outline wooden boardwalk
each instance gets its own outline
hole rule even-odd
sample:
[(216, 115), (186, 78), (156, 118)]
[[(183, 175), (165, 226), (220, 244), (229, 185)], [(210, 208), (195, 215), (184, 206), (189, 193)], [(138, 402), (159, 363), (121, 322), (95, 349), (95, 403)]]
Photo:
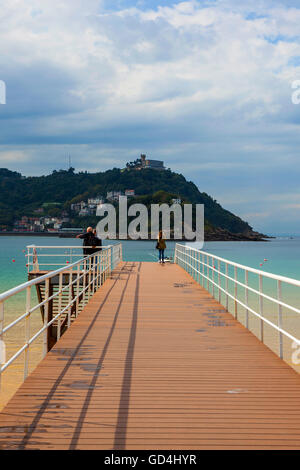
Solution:
[(127, 262), (120, 265), (113, 275), (95, 295), (71, 327), (25, 382), (0, 414), (0, 449), (191, 449), (300, 449), (300, 376), (282, 361), (232, 317), (223, 307), (198, 285), (178, 265)]

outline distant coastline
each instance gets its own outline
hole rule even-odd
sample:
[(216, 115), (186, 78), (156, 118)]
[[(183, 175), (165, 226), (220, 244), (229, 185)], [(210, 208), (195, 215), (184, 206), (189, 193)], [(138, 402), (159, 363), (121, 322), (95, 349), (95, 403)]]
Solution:
[[(219, 230), (212, 233), (205, 234), (204, 240), (207, 241), (267, 241), (272, 238), (276, 238), (277, 237), (264, 235), (255, 232), (250, 235), (240, 234), (233, 234), (224, 230)], [(18, 237), (22, 236), (31, 237), (46, 237), (69, 238), (76, 238), (77, 232), (72, 233), (72, 232), (67, 233), (55, 232), (11, 232), (8, 231), (4, 232), (0, 232), (0, 236), (14, 236)], [(180, 239), (175, 239), (171, 238), (167, 241), (181, 242), (180, 241), (186, 242), (191, 241), (184, 238)], [(132, 240), (128, 237), (127, 241), (148, 241), (146, 240)], [(154, 239), (148, 238), (149, 241), (153, 241)], [(82, 232), (86, 231), (83, 228)]]
[[(8, 232), (0, 232), (0, 236), (31, 236), (52, 237), (59, 237), (61, 234), (58, 232), (16, 232), (12, 232), (6, 231)], [(74, 236), (70, 237), (73, 238), (73, 237)]]

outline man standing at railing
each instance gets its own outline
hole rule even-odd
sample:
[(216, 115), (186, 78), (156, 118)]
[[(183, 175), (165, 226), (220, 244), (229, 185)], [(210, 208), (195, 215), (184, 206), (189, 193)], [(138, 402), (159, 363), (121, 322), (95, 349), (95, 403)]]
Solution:
[(95, 228), (93, 231), (97, 244), (96, 242), (96, 249), (93, 251), (96, 252), (100, 250), (102, 250), (102, 241), (99, 237), (98, 239), (97, 232), (97, 231)]
[[(100, 250), (101, 242), (101, 241), (94, 233), (94, 231), (92, 227), (88, 227), (85, 233), (77, 235), (76, 238), (84, 239), (83, 240), (83, 252), (84, 256), (88, 256)], [(90, 248), (85, 248), (88, 247)]]

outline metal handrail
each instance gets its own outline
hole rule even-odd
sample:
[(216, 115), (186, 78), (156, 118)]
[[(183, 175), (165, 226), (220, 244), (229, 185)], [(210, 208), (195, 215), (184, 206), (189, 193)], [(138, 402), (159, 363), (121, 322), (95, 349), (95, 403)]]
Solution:
[[(249, 328), (249, 313), (251, 313), (260, 319), (260, 339), (264, 342), (264, 336), (263, 325), (266, 324), (275, 329), (279, 335), (279, 357), (283, 359), (283, 336), (287, 337), (298, 345), (300, 340), (282, 328), (282, 307), (288, 309), (300, 315), (300, 309), (282, 301), (282, 283), (298, 287), (300, 287), (300, 281), (283, 276), (270, 273), (237, 263), (190, 246), (177, 243), (175, 247), (175, 251), (174, 262), (183, 267), (190, 275), (197, 275), (198, 281), (204, 288), (206, 280), (206, 288), (209, 292), (210, 288), (214, 297), (216, 287), (218, 294), (218, 300), (221, 304), (221, 292), (225, 293), (226, 303), (226, 308), (228, 311), (228, 298), (234, 300), (234, 312), (235, 318), (238, 318), (237, 306), (239, 305), (246, 310), (246, 327)], [(263, 300), (267, 300), (276, 304), (278, 309), (278, 325), (267, 319), (263, 313)], [(277, 281), (277, 298), (271, 296), (263, 292), (263, 277)], [(249, 304), (249, 300), (248, 295), (250, 291), (259, 297), (259, 311), (254, 310)], [(249, 285), (248, 276), (249, 273), (257, 274), (259, 282), (259, 289), (255, 289)], [(245, 282), (241, 282), (237, 277), (237, 269), (244, 270)], [(245, 297), (242, 301), (238, 296), (237, 286), (242, 287), (245, 291)], [(228, 280), (232, 282), (234, 286), (234, 294), (229, 292)], [(228, 266), (234, 267), (234, 278), (228, 274)], [(225, 264), (225, 272), (221, 270), (221, 263)], [(221, 284), (221, 278), (225, 279), (225, 288)]]
[[(70, 264), (74, 263), (73, 262), (73, 258), (83, 258), (82, 251), (84, 249), (94, 248), (98, 248), (94, 246), (70, 245), (27, 245), (27, 253), (24, 255), (27, 259), (26, 266), (28, 269), (28, 273), (34, 270), (41, 270), (40, 268), (42, 265), (47, 272), (52, 266), (52, 269), (56, 269), (60, 266), (65, 266), (66, 262), (65, 257), (66, 258), (70, 258)], [(64, 252), (58, 253), (40, 253), (39, 250), (69, 250), (68, 254)], [(104, 246), (98, 247), (100, 251), (108, 249), (115, 245)], [(74, 250), (81, 251), (78, 253), (74, 252)], [(50, 258), (48, 263), (47, 258)], [(52, 258), (57, 258), (57, 262), (55, 259)], [(42, 260), (45, 259), (45, 262)], [(50, 260), (53, 259), (53, 262)], [(66, 263), (69, 264), (69, 261)]]
[(208, 255), (215, 260), (219, 260), (229, 264), (238, 268), (245, 269), (249, 272), (262, 275), (271, 279), (278, 280), (291, 284), (295, 286), (300, 287), (300, 281), (295, 279), (275, 274), (269, 273), (268, 272), (240, 264), (215, 255), (209, 253), (192, 247), (187, 245), (183, 245), (176, 242), (175, 251), (177, 246), (183, 247), (193, 251), (206, 255)]
[[(25, 353), (24, 362), (24, 381), (27, 376), (29, 368), (29, 350), (32, 343), (42, 334), (44, 334), (43, 345), (43, 358), (47, 352), (47, 337), (49, 327), (58, 319), (57, 334), (57, 341), (61, 335), (61, 316), (67, 312), (67, 328), (71, 323), (71, 311), (74, 306), (76, 318), (95, 291), (100, 288), (116, 265), (122, 260), (122, 244), (117, 244), (103, 247), (98, 251), (63, 267), (49, 272), (34, 279), (32, 279), (1, 294), (0, 295), (0, 345), (4, 338), (4, 334), (13, 328), (23, 320), (25, 320), (25, 339), (24, 343), (13, 355), (8, 361), (0, 363), (0, 385), (1, 383), (1, 374), (23, 353)], [(23, 313), (16, 319), (4, 327), (5, 302), (12, 297), (22, 292), (26, 292), (26, 300), (25, 313)], [(32, 336), (30, 336), (30, 321), (32, 313), (43, 306), (44, 309), (44, 325)], [(40, 284), (44, 284), (45, 288), (45, 299), (32, 306), (31, 303), (31, 288)], [(58, 298), (58, 313), (49, 320), (48, 315), (49, 303), (55, 299)], [(58, 277), (59, 282), (57, 291), (53, 294), (49, 296), (49, 289), (51, 278)], [(62, 308), (62, 296), (65, 291), (69, 293), (67, 304)], [(63, 276), (67, 277), (68, 283), (63, 286)], [(72, 289), (76, 284), (76, 293), (72, 294)], [(64, 249), (64, 245), (56, 248)], [(81, 297), (82, 302), (78, 301)], [(36, 247), (32, 244), (30, 247)]]

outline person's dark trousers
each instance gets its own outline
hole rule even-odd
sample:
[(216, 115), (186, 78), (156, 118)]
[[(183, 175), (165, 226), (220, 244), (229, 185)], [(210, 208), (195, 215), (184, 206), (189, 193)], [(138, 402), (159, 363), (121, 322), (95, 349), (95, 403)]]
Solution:
[(87, 248), (83, 247), (83, 253), (84, 257), (86, 257), (94, 253), (94, 249), (92, 248)]
[(164, 251), (165, 250), (161, 249), (159, 251), (159, 261), (165, 262), (164, 261)]
[[(94, 262), (97, 267), (98, 260), (98, 256), (95, 256), (91, 258), (91, 266), (93, 266)], [(94, 249), (91, 249), (91, 253), (89, 254), (94, 254), (100, 251), (100, 249), (98, 248)]]
[[(90, 263), (91, 267), (93, 267), (95, 263), (95, 265), (97, 265), (98, 257), (96, 256), (94, 256), (90, 258)], [(88, 250), (90, 250), (89, 255), (93, 255), (99, 251), (99, 250), (97, 247), (96, 249), (92, 248), (90, 249)]]

